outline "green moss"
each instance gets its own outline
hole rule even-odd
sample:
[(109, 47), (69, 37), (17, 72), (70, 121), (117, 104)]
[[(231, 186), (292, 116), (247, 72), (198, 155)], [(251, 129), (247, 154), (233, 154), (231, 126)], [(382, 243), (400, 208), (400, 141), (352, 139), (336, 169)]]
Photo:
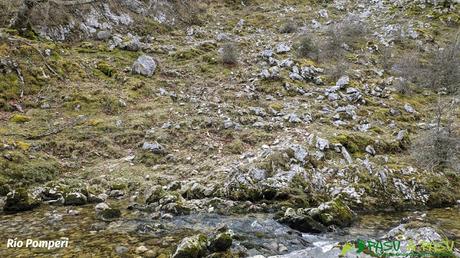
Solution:
[(241, 184), (235, 188), (230, 191), (227, 197), (232, 200), (244, 201), (247, 200), (254, 201), (258, 201), (263, 199), (263, 195), (259, 188), (249, 186), (247, 185)]
[(254, 129), (250, 129), (252, 130), (247, 130), (243, 132), (240, 136), (240, 138), (243, 142), (251, 145), (255, 145), (262, 142), (267, 142), (274, 137), (273, 136), (273, 135), (262, 130)]
[(284, 107), (284, 103), (280, 102), (273, 102), (275, 103), (271, 103), (269, 106), (269, 107), (278, 112), (280, 112)]
[(122, 107), (121, 103), (120, 102), (117, 98), (112, 96), (106, 95), (107, 96), (103, 96), (99, 101), (103, 112), (109, 115), (111, 115), (119, 113)]
[(143, 153), (137, 156), (136, 157), (136, 161), (140, 163), (144, 164), (147, 166), (152, 166), (156, 165), (161, 164), (164, 162), (164, 156), (162, 155), (156, 154), (149, 152), (141, 152)]
[(272, 94), (272, 95), (276, 94), (276, 93), (284, 90), (284, 87), (282, 86), (282, 82), (278, 80), (261, 80), (259, 85), (257, 87), (258, 90), (264, 93), (268, 94)]
[(14, 114), (16, 115), (13, 115), (10, 119), (11, 122), (18, 123), (23, 123), (28, 122), (32, 119), (30, 117), (18, 114)]
[(2, 98), (0, 98), (0, 109), (1, 111), (10, 112), (14, 111), (14, 107), (11, 106), (7, 101)]
[(348, 135), (344, 134), (340, 134), (333, 139), (333, 142), (337, 142), (343, 145), (349, 152), (354, 153), (362, 152), (369, 143), (373, 143), (368, 141), (370, 139), (366, 139), (353, 134)]
[(190, 60), (205, 53), (204, 51), (196, 48), (190, 47), (192, 48), (185, 49), (178, 51), (172, 55), (173, 58), (178, 61)]
[(327, 203), (327, 208), (319, 213), (318, 217), (314, 216), (315, 219), (319, 219), (321, 223), (327, 226), (332, 225), (346, 226), (351, 224), (355, 217), (353, 213), (348, 206), (346, 206), (339, 198), (334, 200)]
[(367, 134), (357, 133), (351, 133), (349, 134), (340, 134), (333, 138), (332, 143), (339, 143), (343, 145), (350, 153), (358, 154), (362, 154), (365, 150), (366, 146), (371, 145), (375, 148), (378, 153), (396, 153), (402, 151), (405, 147), (406, 141), (399, 142), (394, 140), (393, 141), (389, 141), (382, 139), (375, 140), (375, 138)]
[(209, 53), (202, 56), (202, 61), (205, 62), (210, 65), (214, 65), (218, 63), (218, 60), (214, 53)]
[(110, 77), (112, 77), (116, 72), (112, 66), (105, 62), (102, 61), (97, 64), (97, 69), (107, 76)]
[(460, 186), (459, 181), (460, 176), (454, 174), (450, 174), (449, 178), (444, 176), (434, 175), (427, 175), (428, 177), (426, 184), (427, 188), (429, 192), (429, 197), (427, 203), (428, 207), (445, 207), (450, 206), (455, 204), (457, 199), (460, 197), (460, 191), (458, 190)]
[(133, 30), (137, 32), (139, 35), (143, 36), (147, 35), (151, 35), (152, 32), (159, 33), (164, 33), (168, 32), (172, 30), (172, 28), (165, 23), (160, 23), (157, 21), (148, 17), (143, 17), (143, 21), (134, 23), (135, 28), (134, 26)]
[(283, 170), (289, 170), (289, 166), (290, 166), (289, 162), (290, 158), (294, 155), (289, 155), (292, 153), (280, 152), (275, 152), (269, 156), (264, 160), (260, 163), (257, 165), (261, 168), (265, 170), (270, 173), (276, 172), (277, 168), (279, 168)]
[[(43, 183), (52, 180), (58, 173), (60, 166), (58, 162), (54, 159), (46, 157), (40, 154), (36, 154), (32, 158), (18, 151), (9, 151), (3, 153), (3, 158), (0, 158), (0, 176), (4, 177), (10, 184), (30, 184)], [(8, 159), (4, 158), (8, 156)]]
[(116, 183), (118, 182), (114, 183), (110, 186), (111, 191), (112, 190), (122, 190), (127, 189), (127, 184), (125, 183)]
[(3, 98), (7, 100), (12, 99), (18, 98), (20, 95), (21, 91), (21, 87), (19, 79), (16, 74), (12, 73), (8, 73), (6, 74), (0, 73), (0, 98)]
[(219, 234), (213, 239), (210, 242), (209, 248), (214, 251), (219, 252), (223, 252), (229, 249), (232, 245), (233, 240), (231, 234), (226, 232), (225, 233), (221, 233)]
[(184, 239), (183, 242), (178, 247), (174, 256), (174, 257), (178, 258), (197, 257), (203, 257), (206, 253), (207, 243), (208, 241), (206, 236), (201, 234)]

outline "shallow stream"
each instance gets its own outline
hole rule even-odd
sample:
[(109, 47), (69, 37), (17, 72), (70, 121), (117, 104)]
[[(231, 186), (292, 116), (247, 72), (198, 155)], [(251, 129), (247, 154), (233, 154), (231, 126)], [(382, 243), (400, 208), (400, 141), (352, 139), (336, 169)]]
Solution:
[[(209, 234), (216, 230), (219, 226), (225, 225), (235, 233), (234, 250), (239, 250), (250, 255), (260, 254), (267, 256), (286, 254), (299, 250), (308, 249), (313, 253), (341, 242), (359, 239), (373, 239), (382, 237), (388, 230), (400, 224), (401, 219), (414, 213), (412, 212), (364, 215), (360, 215), (358, 220), (350, 227), (342, 231), (314, 235), (310, 234), (302, 234), (276, 222), (271, 214), (256, 214), (232, 216), (224, 216), (209, 213), (175, 217), (171, 219), (151, 219), (147, 213), (124, 211), (121, 219), (111, 222), (101, 222), (96, 219), (93, 205), (78, 207), (67, 207), (43, 206), (37, 210), (11, 215), (0, 215), (0, 237), (2, 241), (0, 251), (0, 257), (27, 257), (74, 256), (83, 257), (87, 256), (106, 257), (118, 256), (116, 251), (123, 247), (129, 248), (127, 254), (134, 253), (136, 248), (143, 245), (157, 253), (166, 253), (174, 251), (176, 245), (182, 238), (199, 232)], [(459, 241), (460, 237), (460, 208), (436, 209), (419, 213), (426, 213), (426, 218), (435, 226), (445, 231), (451, 239)], [(39, 240), (53, 240), (61, 238), (69, 238), (69, 247), (55, 250), (20, 248), (6, 248), (6, 243), (9, 238), (20, 240), (32, 239)]]

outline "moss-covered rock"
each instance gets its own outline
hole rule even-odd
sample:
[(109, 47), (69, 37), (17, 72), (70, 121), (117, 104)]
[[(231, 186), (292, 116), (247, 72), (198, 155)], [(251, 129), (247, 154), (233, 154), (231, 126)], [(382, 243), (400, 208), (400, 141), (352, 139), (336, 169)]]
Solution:
[(212, 238), (209, 244), (209, 249), (214, 252), (223, 252), (227, 250), (231, 247), (233, 242), (232, 235), (228, 232), (218, 233), (213, 239)]
[(309, 209), (308, 214), (318, 221), (327, 226), (333, 225), (342, 226), (347, 226), (351, 224), (355, 219), (355, 215), (353, 211), (345, 204), (339, 199), (336, 199), (322, 204), (316, 208)]
[(40, 202), (32, 197), (27, 191), (27, 190), (23, 188), (19, 188), (19, 189), (14, 190), (7, 194), (7, 198), (5, 204), (3, 208), (4, 212), (9, 213), (13, 213), (25, 211), (34, 209), (40, 205)]
[(65, 200), (65, 205), (83, 205), (87, 203), (87, 198), (84, 194), (77, 192), (73, 192), (66, 194), (64, 198)]
[(297, 211), (291, 208), (288, 208), (280, 219), (278, 219), (279, 222), (285, 224), (290, 227), (299, 231), (307, 233), (317, 233), (326, 232), (327, 228), (309, 215), (305, 213), (302, 209), (297, 210)]
[(168, 194), (167, 193), (162, 187), (157, 185), (147, 190), (146, 197), (146, 204), (150, 204), (153, 203), (158, 202), (164, 197)]
[(207, 237), (204, 235), (200, 234), (194, 236), (185, 238), (181, 241), (172, 257), (173, 258), (196, 258), (203, 257), (206, 255), (207, 249)]
[(459, 188), (460, 184), (460, 174), (453, 172), (451, 173), (445, 173), (445, 175), (429, 175), (425, 183), (428, 191), (429, 195), (427, 202), (427, 206), (434, 208), (450, 206), (454, 205), (460, 196), (460, 192)]

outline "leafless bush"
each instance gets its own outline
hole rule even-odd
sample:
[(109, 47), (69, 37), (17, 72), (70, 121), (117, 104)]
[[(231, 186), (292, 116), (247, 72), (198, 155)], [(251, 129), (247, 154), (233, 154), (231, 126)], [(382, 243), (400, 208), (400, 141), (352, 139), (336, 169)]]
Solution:
[(387, 46), (383, 46), (380, 51), (381, 55), (381, 64), (383, 69), (387, 71), (391, 69), (392, 64), (393, 60), (393, 50), (391, 47)]
[(297, 25), (294, 21), (290, 20), (286, 21), (285, 21), (281, 26), (279, 30), (280, 33), (284, 33), (285, 34), (289, 33), (293, 33), (297, 31)]
[(456, 94), (459, 92), (460, 84), (460, 32), (454, 41), (449, 44), (445, 47), (428, 54), (424, 61), (422, 63), (421, 53), (414, 51), (404, 55), (393, 65), (392, 69), (395, 75), (403, 78), (401, 85), (395, 85), (403, 92), (407, 92), (407, 87), (413, 84), (422, 87), (430, 88), (436, 91), (445, 91), (450, 94)]
[(228, 43), (224, 45), (221, 52), (221, 57), (222, 63), (229, 65), (232, 65), (237, 64), (238, 60), (238, 53), (235, 45), (231, 43)]
[(413, 51), (405, 54), (400, 58), (396, 61), (392, 68), (393, 74), (400, 78), (395, 82), (395, 86), (399, 93), (404, 94), (410, 94), (412, 91), (412, 84), (423, 83), (425, 75), (424, 75), (426, 68), (420, 61), (420, 55), (417, 51)]
[(411, 153), (417, 162), (425, 168), (431, 170), (437, 168), (441, 169), (446, 168), (459, 172), (460, 154), (460, 136), (453, 122), (453, 115), (455, 108), (459, 104), (454, 101), (456, 100), (448, 101), (439, 99), (434, 111), (435, 115), (435, 126), (430, 130), (417, 137), (413, 143)]
[(349, 65), (347, 63), (342, 57), (341, 59), (337, 60), (329, 70), (327, 70), (327, 73), (331, 79), (331, 80), (336, 81), (341, 77), (346, 74), (347, 74)]
[(357, 42), (365, 36), (367, 32), (367, 28), (366, 24), (358, 20), (356, 17), (352, 16), (338, 23), (329, 26), (328, 30), (326, 32), (327, 39), (321, 49), (321, 56), (324, 58), (331, 58), (338, 59), (342, 57), (346, 48), (355, 46)]
[(201, 5), (200, 1), (184, 0), (171, 0), (172, 3), (177, 14), (175, 17), (183, 23), (187, 25), (202, 25), (204, 20), (200, 18), (200, 14), (204, 12), (204, 10), (201, 6)]
[(318, 48), (316, 44), (313, 39), (312, 35), (308, 34), (304, 34), (304, 35), (300, 37), (297, 48), (297, 53), (299, 57), (304, 57), (317, 58), (318, 54)]
[(451, 94), (455, 94), (459, 92), (460, 84), (460, 31), (456, 37), (454, 41), (446, 46), (445, 48), (435, 51), (431, 60), (433, 60), (428, 66), (426, 77), (428, 84), (427, 86), (435, 90), (444, 90)]

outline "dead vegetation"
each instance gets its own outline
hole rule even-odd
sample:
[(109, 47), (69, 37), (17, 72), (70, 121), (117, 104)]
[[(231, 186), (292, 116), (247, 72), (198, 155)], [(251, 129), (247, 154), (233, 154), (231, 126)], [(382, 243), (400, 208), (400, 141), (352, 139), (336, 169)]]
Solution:
[(438, 101), (433, 110), (434, 116), (434, 126), (416, 138), (412, 146), (411, 154), (419, 165), (429, 170), (440, 169), (450, 169), (460, 173), (460, 137), (458, 125), (456, 125), (454, 121), (456, 112), (458, 112), (458, 100), (452, 98), (448, 100), (439, 98)]
[(324, 43), (320, 46), (321, 50), (320, 54), (322, 59), (339, 59), (344, 56), (347, 50), (355, 47), (358, 42), (364, 38), (368, 31), (367, 26), (364, 22), (360, 21), (357, 17), (351, 16), (337, 23), (335, 23), (329, 26), (326, 32), (326, 36), (327, 40), (323, 41)]

